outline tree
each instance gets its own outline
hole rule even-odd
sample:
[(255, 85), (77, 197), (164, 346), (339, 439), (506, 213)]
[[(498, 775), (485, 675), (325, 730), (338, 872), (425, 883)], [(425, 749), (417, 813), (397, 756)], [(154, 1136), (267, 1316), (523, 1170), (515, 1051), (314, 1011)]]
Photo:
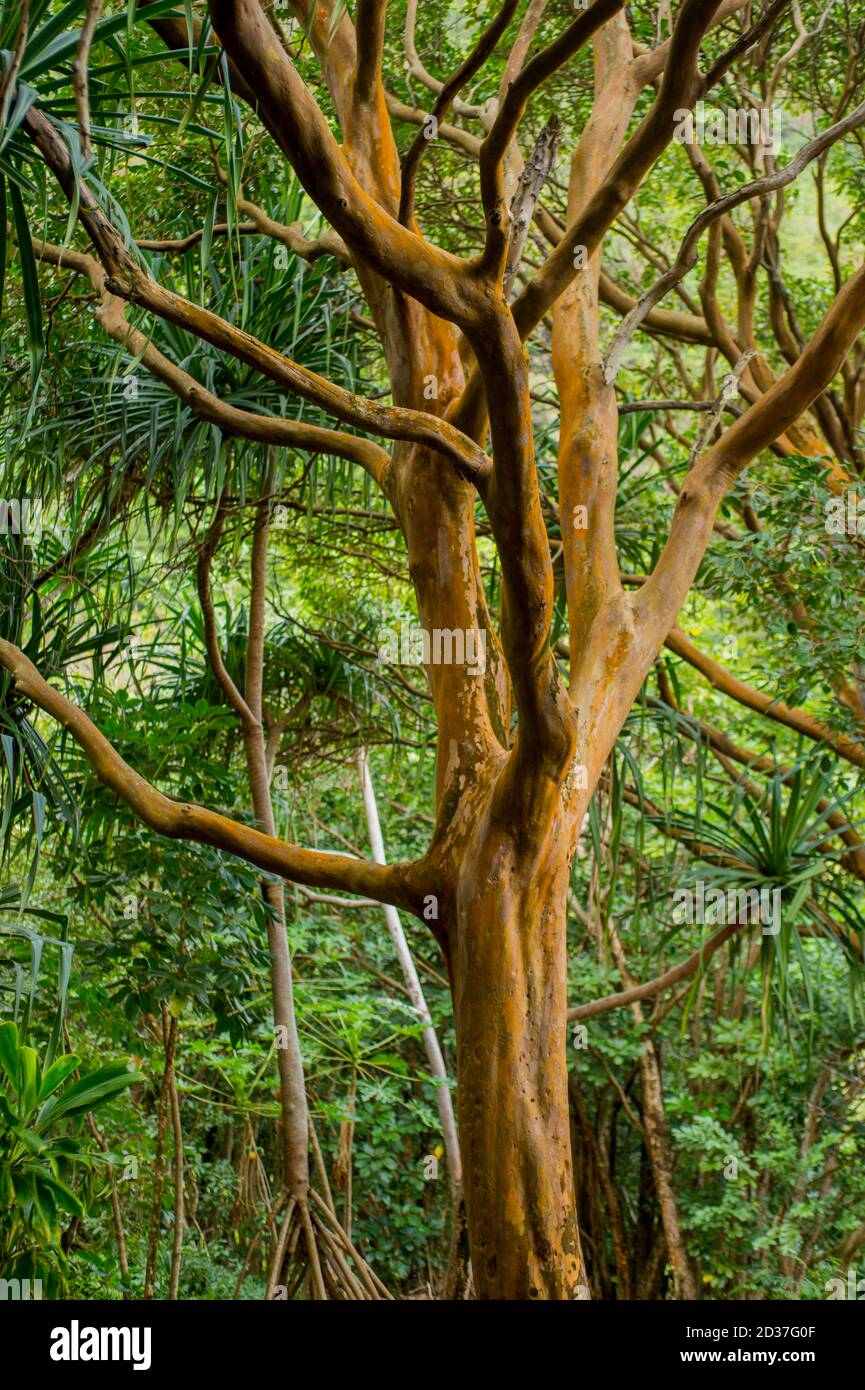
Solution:
[[(86, 78), (92, 46), (119, 43), (117, 23), (91, 4), (72, 51), (76, 127), (62, 120), (38, 85), (58, 57), (32, 38), (25, 7), (3, 88), (18, 166), (48, 170), (91, 249), (84, 251), (27, 232), (21, 183), (10, 184), (21, 268), (33, 302), (34, 258), (88, 277), (103, 329), (204, 419), (235, 438), (338, 456), (365, 470), (387, 498), (403, 537), (422, 630), (437, 733), (436, 820), (423, 857), (387, 866), (319, 853), (276, 839), (268, 820), (266, 787), (252, 782), (259, 829), (166, 796), (128, 767), (84, 712), (48, 683), (16, 643), (0, 641), (0, 657), (20, 694), (68, 729), (103, 780), (157, 833), (217, 846), (293, 883), (360, 894), (406, 909), (431, 926), (448, 963), (458, 1044), (458, 1109), (474, 1286), (479, 1297), (576, 1298), (588, 1285), (575, 1211), (566, 1058), (566, 920), (571, 864), (588, 808), (626, 719), (665, 643), (746, 704), (750, 696), (674, 627), (726, 503), (747, 468), (767, 454), (820, 459), (839, 493), (862, 467), (865, 266), (845, 278), (839, 244), (830, 237), (836, 297), (806, 336), (780, 266), (783, 190), (813, 162), (824, 180), (831, 150), (859, 160), (865, 105), (855, 105), (855, 78), (825, 86), (831, 119), (784, 162), (759, 126), (739, 158), (746, 181), (724, 193), (707, 151), (713, 131), (686, 126), (710, 97), (741, 98), (746, 132), (757, 101), (771, 113), (781, 90), (801, 102), (821, 89), (807, 58), (816, 36), (835, 23), (834, 53), (845, 45), (845, 21), (794, 3), (681, 0), (667, 35), (653, 14), (626, 15), (623, 0), (599, 0), (566, 19), (538, 0), (497, 6), (450, 78), (435, 80), (417, 55), (415, 4), (406, 6), (406, 52), (414, 75), (436, 95), (427, 114), (388, 95), (383, 75), (390, 16), (383, 0), (291, 6), (292, 26), (256, 0), (214, 0), (192, 25), (161, 3), (137, 11), (180, 62), (201, 55), (200, 101), (215, 82), (271, 140), (329, 227), (314, 241), (243, 197), (234, 145), (228, 149), (226, 224), (208, 220), (206, 236), (244, 234), (239, 217), (308, 258), (332, 253), (356, 274), (379, 342), (393, 404), (357, 394), (290, 359), (153, 271), (147, 255), (168, 243), (134, 243), (123, 221), (124, 183), (110, 157), (97, 162)], [(638, 332), (675, 352), (681, 342), (705, 348), (701, 382), (681, 367), (689, 404), (708, 418), (696, 433), (664, 543), (647, 574), (622, 573), (615, 529), (619, 449), (618, 375)], [(342, 423), (339, 430), (237, 408), (205, 389), (156, 347), (125, 304), (202, 340)], [(423, 235), (418, 207), (430, 149), (445, 140), (478, 157), (478, 217), (464, 255)], [(566, 218), (560, 223), (540, 200), (560, 133), (548, 124), (527, 156), (519, 143), (528, 112), (592, 51), (592, 97), (571, 155)], [(675, 256), (660, 264), (633, 217), (637, 199), (679, 144), (706, 201)], [(559, 413), (557, 500), (552, 515), (537, 466), (532, 374), (525, 344), (549, 330)], [(661, 277), (635, 298), (603, 272), (604, 249), (616, 226), (625, 227)], [(765, 699), (764, 708), (861, 766), (861, 744), (792, 707)], [(680, 1293), (693, 1292), (671, 1192), (662, 1204), (667, 1248)], [(476, 538), (479, 522), (488, 527), (501, 580), (497, 615), (484, 585)], [(237, 701), (252, 762), (262, 757), (262, 715), (254, 692)], [(563, 654), (552, 639), (558, 564), (563, 568), (568, 637)], [(484, 663), (453, 660), (453, 635), (483, 635)], [(460, 96), (486, 71), (496, 71), (496, 97), (481, 108)], [(671, 1166), (659, 1105), (648, 1143), (659, 1174)], [(626, 317), (609, 351), (601, 351), (602, 300)], [(855, 675), (834, 680), (840, 702), (863, 721)], [(697, 306), (682, 284), (708, 231)], [(401, 154), (391, 117), (420, 127)], [(735, 325), (719, 288), (723, 261), (732, 278)], [(680, 290), (686, 310), (657, 307), (672, 288)], [(38, 311), (32, 302), (33, 373), (38, 372)], [(548, 243), (535, 266), (523, 254), (538, 236)], [(751, 208), (751, 246), (733, 214)], [(647, 1050), (645, 1089), (659, 1089)], [(724, 358), (730, 373), (716, 387), (715, 362)], [(445, 118), (480, 124), (480, 138)], [(791, 594), (797, 622), (808, 613)]]

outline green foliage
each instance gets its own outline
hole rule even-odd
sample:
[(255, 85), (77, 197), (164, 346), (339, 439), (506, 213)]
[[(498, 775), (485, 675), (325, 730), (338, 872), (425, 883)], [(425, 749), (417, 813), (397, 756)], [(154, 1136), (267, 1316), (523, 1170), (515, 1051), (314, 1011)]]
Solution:
[(63, 1286), (69, 1265), (61, 1241), (64, 1219), (86, 1217), (87, 1205), (75, 1191), (77, 1170), (93, 1165), (95, 1152), (76, 1135), (76, 1120), (103, 1107), (120, 1092), (141, 1078), (124, 1062), (113, 1062), (74, 1078), (81, 1061), (76, 1054), (64, 1054), (49, 1064), (41, 1060), (38, 1051), (24, 1042), (14, 1021), (0, 1024), (0, 1265), (6, 1278), (44, 1280), (47, 1296), (56, 1296)]

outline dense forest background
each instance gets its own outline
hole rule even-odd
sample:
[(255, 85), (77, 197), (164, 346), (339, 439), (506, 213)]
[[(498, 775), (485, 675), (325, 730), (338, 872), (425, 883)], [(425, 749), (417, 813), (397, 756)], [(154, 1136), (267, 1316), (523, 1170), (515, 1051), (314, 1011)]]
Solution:
[[(810, 423), (832, 446), (810, 450), (794, 432), (737, 481), (723, 504), (694, 587), (615, 744), (586, 815), (568, 894), (568, 1058), (576, 1203), (593, 1299), (664, 1299), (679, 1288), (665, 1237), (664, 1203), (674, 1203), (696, 1289), (705, 1299), (842, 1297), (865, 1264), (864, 840), (865, 516), (855, 492), (865, 461), (862, 341), (831, 403)], [(410, 644), (418, 620), (400, 527), (368, 473), (329, 452), (240, 437), (113, 336), (96, 282), (49, 247), (89, 248), (49, 174), (26, 146), (23, 107), (36, 100), (62, 130), (76, 126), (73, 62), (87, 5), (31, 2), (28, 44), (0, 146), (1, 496), (31, 499), (31, 522), (0, 536), (0, 631), (91, 719), (128, 764), (162, 792), (255, 823), (242, 726), (222, 678), (245, 688), (263, 497), (269, 509), (263, 648), (263, 701), (275, 834), (315, 849), (375, 858), (363, 777), (374, 787), (387, 861), (417, 859), (434, 825), (436, 732), (424, 670)], [(158, 837), (104, 784), (69, 732), (25, 699), (0, 667), (0, 1037), (0, 1276), (42, 1278), (46, 1294), (86, 1298), (265, 1298), (285, 1212), (283, 1131), (267, 934), (275, 910), (256, 867), (211, 846)], [(90, 47), (91, 183), (160, 283), (217, 313), (350, 392), (386, 402), (389, 378), (358, 278), (266, 132), (220, 77), (219, 52), (198, 5), (122, 5), (105, 3)], [(405, 912), (399, 918), (441, 1049), (447, 1081), (437, 1081), (390, 920), (379, 902), (286, 883), (284, 906), (318, 1193), (378, 1281), (396, 1298), (472, 1297), (462, 1203), (443, 1133), (439, 1086), (454, 1087), (455, 1044), (446, 966), (434, 935)], [(865, 145), (857, 126), (781, 193), (743, 203), (706, 239), (656, 331), (632, 338), (617, 382), (619, 475), (614, 531), (626, 583), (652, 573), (694, 448), (748, 400), (705, 326), (711, 304), (732, 325), (741, 307), (734, 237), (751, 258), (753, 335), (774, 366), (812, 334), (865, 250)], [(720, 104), (767, 100), (779, 114), (780, 164), (865, 97), (865, 5), (797, 3), (727, 77)], [(667, 268), (704, 201), (757, 177), (750, 147), (705, 144), (700, 157), (672, 142), (604, 241), (600, 339), (610, 342), (624, 309)], [(409, 8), (413, 41), (405, 55), (406, 0), (390, 6), (383, 69), (399, 146), (407, 150), (434, 98), (419, 72), (451, 74), (499, 8), (485, 1)], [(438, 244), (463, 256), (477, 249), (477, 115), (499, 90), (505, 42), (447, 118), (456, 136), (432, 141), (418, 176), (416, 213)], [(238, 410), (324, 427), (328, 416), (190, 333), (132, 306), (128, 319), (199, 388)], [(548, 320), (529, 343), (537, 470), (556, 583), (553, 648), (568, 659), (558, 482), (559, 405)], [(550, 217), (566, 225), (567, 161), (592, 107), (591, 46), (535, 93), (521, 135), (525, 152), (556, 117), (558, 147), (542, 195)], [(779, 930), (745, 923), (680, 910), (697, 888), (704, 903), (715, 889), (779, 894)], [(499, 556), (478, 502), (478, 559), (491, 612), (502, 603)], [(634, 40), (650, 49), (667, 30), (670, 6), (630, 5)], [(2, 5), (0, 43), (8, 70), (23, 7)], [(302, 73), (315, 66), (298, 24), (276, 0)], [(193, 40), (168, 51), (153, 17), (172, 14)], [(550, 3), (540, 21), (540, 40), (557, 35), (571, 7)], [(534, 226), (518, 274), (525, 280), (547, 252)], [(646, 1130), (664, 1124), (670, 1164), (659, 1170)], [(610, 998), (689, 964), (640, 998)], [(711, 57), (738, 34), (742, 16), (708, 42)], [(310, 1294), (309, 1269), (299, 1266), (288, 1297)]]

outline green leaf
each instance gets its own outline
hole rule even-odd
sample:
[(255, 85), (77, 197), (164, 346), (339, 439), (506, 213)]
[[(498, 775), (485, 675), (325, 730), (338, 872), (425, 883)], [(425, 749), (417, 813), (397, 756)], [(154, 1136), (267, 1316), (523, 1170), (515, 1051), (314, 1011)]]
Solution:
[(39, 1074), (39, 1059), (36, 1050), (28, 1046), (19, 1048), (19, 1072), (20, 1078), (19, 1089), (21, 1112), (22, 1117), (29, 1113), (35, 1106), (38, 1092)]
[(29, 225), (20, 190), (13, 184), (9, 185), (21, 267), (31, 364), (32, 389), (35, 393), (44, 355), (44, 342), (40, 290)]
[(46, 1142), (34, 1131), (28, 1128), (16, 1127), (13, 1131), (14, 1135), (32, 1155), (37, 1156), (46, 1149)]
[(18, 1084), (18, 1064), (19, 1042), (17, 1025), (10, 1021), (0, 1025), (0, 1065), (13, 1089), (17, 1094)]
[(42, 1184), (50, 1190), (54, 1196), (58, 1205), (73, 1216), (84, 1217), (86, 1209), (78, 1197), (65, 1185), (54, 1178), (43, 1177)]
[(0, 321), (2, 321), (3, 298), (5, 283), (7, 252), (7, 220), (6, 187), (5, 176), (0, 172)]
[(142, 1079), (140, 1075), (131, 1071), (127, 1062), (118, 1060), (80, 1079), (67, 1089), (61, 1097), (54, 1096), (42, 1107), (37, 1120), (37, 1128), (42, 1130), (48, 1122), (86, 1112), (103, 1103), (120, 1091)]
[(59, 1088), (70, 1074), (79, 1064), (79, 1058), (74, 1054), (67, 1054), (57, 1059), (44, 1073), (41, 1082), (37, 1099), (40, 1103), (46, 1099)]

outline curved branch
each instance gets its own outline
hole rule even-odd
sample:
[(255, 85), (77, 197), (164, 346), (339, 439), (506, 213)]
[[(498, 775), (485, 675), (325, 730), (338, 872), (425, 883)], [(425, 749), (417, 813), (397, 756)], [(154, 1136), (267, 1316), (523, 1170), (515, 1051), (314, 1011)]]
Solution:
[(69, 151), (50, 121), (40, 112), (31, 107), (23, 124), (71, 203), (78, 198), (78, 213), (108, 274), (105, 287), (122, 298), (138, 304), (231, 355), (347, 423), (383, 437), (424, 443), (447, 456), (473, 480), (481, 480), (491, 472), (493, 464), (482, 449), (453, 425), (426, 412), (376, 403), (347, 391), (299, 365), (217, 315), (160, 286), (137, 264), (118, 232), (84, 183), (76, 179)]
[(87, 5), (85, 21), (81, 31), (72, 70), (72, 81), (79, 126), (82, 155), (85, 162), (91, 158), (92, 154), (88, 72), (89, 56), (94, 33), (101, 14), (103, 0), (87, 0)]
[(790, 7), (792, 0), (772, 0), (755, 23), (742, 33), (734, 43), (719, 56), (707, 73), (707, 86), (712, 87), (728, 71), (734, 62), (767, 35), (785, 9)]
[[(718, 7), (703, 0), (683, 0), (669, 48), (665, 50), (664, 74), (656, 100), (592, 197), (558, 242), (555, 249), (516, 298), (511, 309), (522, 341), (527, 339), (575, 277), (577, 251), (591, 259), (605, 235), (674, 136), (674, 110), (690, 105), (707, 90), (698, 66), (701, 43), (706, 31), (714, 24)], [(452, 404), (448, 415), (453, 423), (476, 422), (483, 410), (483, 389), (479, 371), (472, 372), (460, 399)], [(494, 201), (502, 179), (501, 154), (488, 149), (489, 183), (486, 195)], [(492, 264), (502, 252), (506, 239), (497, 232), (488, 239), (487, 253)], [(491, 208), (489, 216), (501, 216), (499, 209)]]
[[(183, 237), (175, 238), (150, 239), (144, 238), (136, 239), (135, 244), (139, 249), (149, 252), (171, 254), (184, 254), (199, 245), (205, 234), (205, 229), (201, 228)], [(214, 224), (211, 236), (223, 236), (233, 233), (243, 236), (260, 234), (258, 226), (253, 222), (237, 224), (233, 228), (227, 223)]]
[[(460, 149), (474, 158), (478, 157), (482, 142), (479, 137), (473, 135), (469, 132), (443, 121), (438, 128), (438, 134), (456, 148)], [(421, 108), (408, 105), (386, 90), (385, 99), (388, 112), (397, 119), (413, 125), (423, 125), (428, 122), (432, 113)]]
[(683, 962), (650, 981), (569, 1009), (567, 1015), (568, 1021), (584, 1020), (651, 997), (663, 992), (691, 975), (713, 955), (743, 924), (734, 923), (726, 925)]
[[(499, 13), (481, 35), (472, 51), (458, 68), (441, 87), (433, 108), (432, 116), (436, 124), (450, 109), (457, 95), (486, 62), (491, 55), (514, 14), (519, 0), (506, 0)], [(399, 220), (405, 225), (410, 225), (413, 211), (415, 186), (418, 169), (429, 142), (425, 133), (421, 130), (415, 138), (403, 160)]]
[(406, 865), (384, 866), (338, 854), (332, 854), (300, 848), (193, 803), (175, 801), (164, 795), (131, 768), (81, 709), (48, 684), (25, 654), (16, 646), (0, 638), (0, 664), (12, 674), (16, 690), (68, 730), (82, 749), (101, 782), (117, 794), (147, 826), (168, 838), (193, 841), (225, 850), (265, 871), (316, 888), (335, 888), (400, 906), (422, 917), (422, 900), (410, 887)]
[(666, 638), (666, 646), (702, 674), (714, 688), (746, 707), (764, 715), (769, 718), (816, 742), (826, 744), (842, 757), (858, 767), (865, 767), (865, 746), (845, 735), (836, 733), (826, 725), (798, 707), (792, 707), (756, 689), (738, 678), (701, 650), (679, 628), (674, 628)]
[[(344, 267), (352, 266), (352, 259), (341, 237), (329, 228), (325, 228), (320, 235), (312, 239), (307, 237), (300, 219), (286, 225), (270, 217), (261, 206), (245, 197), (241, 188), (236, 192), (235, 203), (238, 214), (247, 217), (259, 233), (280, 243), (299, 258), (312, 263), (325, 255), (331, 255)], [(212, 161), (217, 177), (224, 186), (228, 186), (228, 175), (214, 155)], [(236, 229), (243, 234), (246, 228), (242, 225)]]
[(623, 7), (625, 0), (596, 0), (589, 9), (580, 14), (557, 39), (533, 57), (509, 84), (492, 127), (481, 148), (480, 159), (481, 196), (487, 221), (487, 237), (480, 265), (488, 271), (496, 270), (506, 249), (508, 233), (504, 191), (504, 159), (532, 93), (550, 76), (576, 55), (600, 27)]
[(196, 580), (203, 621), (205, 647), (209, 663), (228, 703), (237, 715), (246, 735), (261, 727), (261, 717), (255, 714), (248, 701), (241, 693), (225, 666), (220, 646), (210, 579), (212, 561), (223, 533), (226, 513), (224, 490), (214, 517), (199, 551), (196, 569)]
[(321, 108), (277, 40), (257, 0), (210, 0), (211, 16), (225, 48), (258, 93), (257, 113), (293, 166), (306, 191), (351, 250), (388, 283), (396, 285), (438, 315), (462, 326), (477, 318), (479, 290), (468, 263), (457, 256), (437, 248), (401, 224), (363, 189), (352, 171), (347, 158), (333, 136)]
[(865, 122), (865, 101), (848, 115), (804, 145), (785, 167), (718, 198), (702, 211), (687, 230), (673, 264), (643, 295), (619, 327), (609, 347), (604, 364), (605, 381), (610, 385), (614, 382), (629, 341), (647, 315), (662, 298), (683, 279), (696, 263), (698, 244), (703, 233), (712, 223), (742, 203), (781, 189), (794, 181), (809, 163), (845, 135)]
[(865, 329), (865, 264), (848, 281), (798, 360), (754, 405), (734, 422), (689, 472), (681, 489), (665, 546), (648, 581), (633, 600), (633, 610), (642, 629), (641, 642), (647, 655), (654, 643), (660, 644), (670, 631), (702, 559), (720, 502), (738, 475), (764, 449), (785, 433), (833, 380), (859, 334)]
[(97, 261), (89, 255), (32, 238), (36, 259), (88, 276), (101, 301), (94, 315), (99, 325), (137, 361), (172, 390), (200, 419), (217, 425), (225, 434), (279, 447), (329, 454), (360, 464), (381, 486), (390, 460), (388, 453), (372, 441), (335, 430), (277, 416), (260, 415), (233, 406), (222, 400), (161, 353), (144, 334), (127, 322), (121, 300), (106, 290), (104, 271)]
[(566, 288), (575, 275), (575, 251), (581, 246), (590, 258), (615, 219), (630, 200), (640, 183), (674, 137), (674, 111), (690, 105), (707, 90), (706, 80), (699, 73), (698, 61), (702, 40), (713, 19), (713, 13), (717, 6), (701, 0), (683, 0), (670, 46), (668, 59), (657, 98), (612, 167), (605, 181), (589, 201), (582, 213), (568, 229), (558, 246), (515, 301), (514, 314), (523, 339), (529, 334)]
[(106, 281), (109, 289), (237, 358), (267, 377), (348, 424), (385, 438), (404, 440), (425, 444), (446, 456), (473, 481), (485, 479), (492, 470), (492, 462), (482, 448), (450, 423), (426, 412), (398, 406), (388, 406), (352, 393), (298, 364), (217, 315), (164, 288), (139, 271), (131, 284), (111, 277)]
[[(417, 0), (407, 0), (404, 34), (404, 42), (407, 65), (410, 73), (437, 96), (441, 93), (445, 84), (431, 74), (423, 64), (417, 51), (415, 39), (417, 4)], [(457, 114), (464, 117), (482, 119), (484, 112), (483, 107), (462, 101), (457, 97), (454, 102), (454, 108)]]

